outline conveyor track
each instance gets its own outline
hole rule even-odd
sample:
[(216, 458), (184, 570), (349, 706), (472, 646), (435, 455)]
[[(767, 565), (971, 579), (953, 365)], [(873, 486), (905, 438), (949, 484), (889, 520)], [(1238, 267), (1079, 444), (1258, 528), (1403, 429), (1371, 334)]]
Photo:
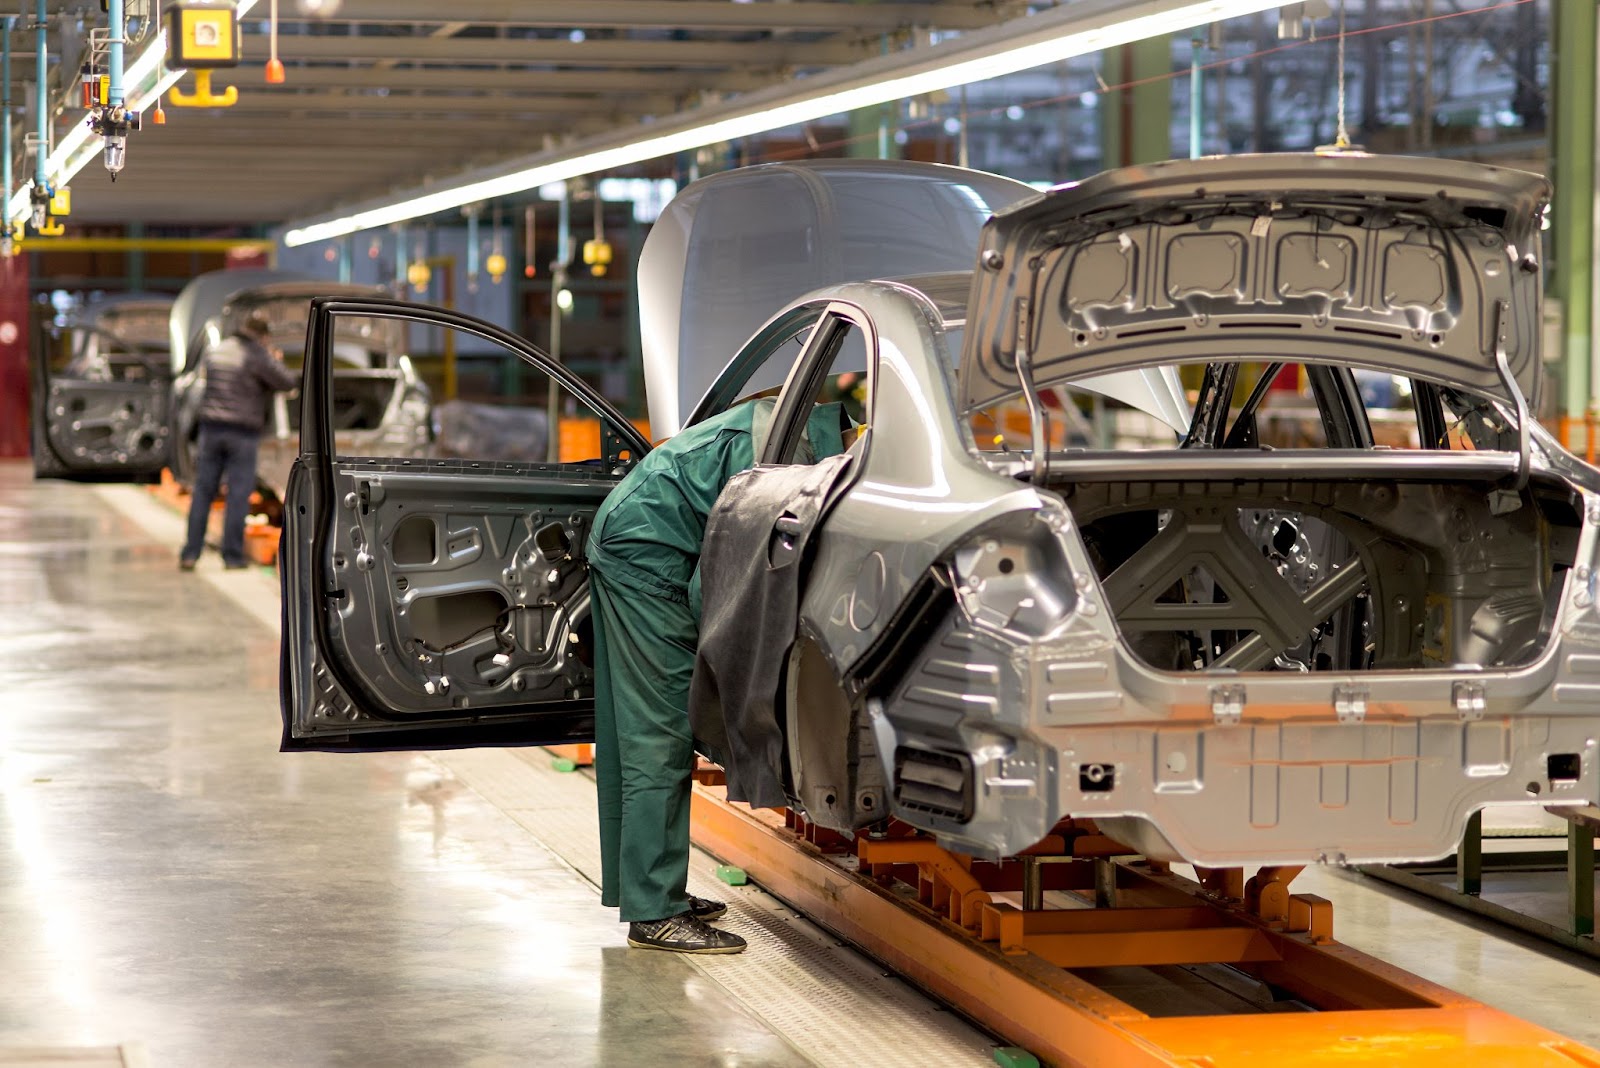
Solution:
[[(1199, 883), (1132, 856), (1087, 826), (1065, 824), (1025, 857), (990, 863), (954, 854), (903, 827), (853, 841), (811, 825), (799, 816), (727, 802), (714, 773), (703, 773), (694, 793), (693, 837), (701, 848), (746, 870), (753, 881), (989, 1029), (1049, 1064), (1090, 1068), (1263, 1068), (1270, 1065), (1432, 1068), (1600, 1068), (1600, 1052), (1420, 978), (1333, 940), (1331, 903), (1288, 891), (1297, 868), (1267, 868), (1248, 879), (1237, 869), (1201, 872)], [(1101, 970), (1174, 966), (1223, 966), (1270, 993), (1257, 1012), (1154, 1016), (1091, 981)]]

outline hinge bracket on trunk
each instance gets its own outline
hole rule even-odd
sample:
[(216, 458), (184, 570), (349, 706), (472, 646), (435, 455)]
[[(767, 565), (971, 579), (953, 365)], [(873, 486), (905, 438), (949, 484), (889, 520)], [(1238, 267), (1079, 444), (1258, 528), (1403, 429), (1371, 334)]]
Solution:
[(1048, 415), (1044, 409), (1033, 379), (1032, 357), (1029, 348), (1029, 320), (1030, 300), (1021, 297), (1017, 302), (1017, 322), (1015, 342), (1016, 365), (1020, 386), (1029, 412), (1031, 429), (1032, 468), (1031, 481), (1036, 486), (1044, 486), (1048, 473), (1048, 446), (1049, 434)]
[(1510, 369), (1506, 350), (1507, 334), (1511, 320), (1509, 300), (1501, 299), (1496, 302), (1494, 357), (1497, 372), (1516, 408), (1519, 449), (1518, 469), (1514, 488), (1519, 494), (1528, 486), (1531, 466), (1531, 449), (1530, 414), (1527, 400)]

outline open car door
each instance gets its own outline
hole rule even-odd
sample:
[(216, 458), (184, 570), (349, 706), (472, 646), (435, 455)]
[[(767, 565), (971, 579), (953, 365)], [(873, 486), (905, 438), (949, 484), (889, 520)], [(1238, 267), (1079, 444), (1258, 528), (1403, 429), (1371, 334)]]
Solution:
[[(280, 563), (284, 587), (282, 699), (285, 749), (340, 751), (588, 741), (593, 732), (592, 641), (584, 555), (594, 515), (608, 494), (650, 447), (642, 435), (588, 386), (522, 339), (488, 323), (443, 309), (378, 298), (322, 297), (311, 303), (303, 377), (300, 452), (288, 482)], [(491, 419), (462, 421), (462, 432), (442, 431), (429, 458), (342, 454), (335, 444), (338, 382), (333, 375), (334, 338), (393, 325), (401, 319), (419, 361), (451, 348), (486, 392), (501, 391)], [(592, 456), (546, 463), (545, 390), (557, 386), (594, 420)]]
[(43, 316), (34, 327), (32, 350), (32, 453), (36, 477), (103, 482), (156, 482), (168, 461), (170, 436), (171, 376), (165, 344), (139, 343), (89, 325), (59, 326)]

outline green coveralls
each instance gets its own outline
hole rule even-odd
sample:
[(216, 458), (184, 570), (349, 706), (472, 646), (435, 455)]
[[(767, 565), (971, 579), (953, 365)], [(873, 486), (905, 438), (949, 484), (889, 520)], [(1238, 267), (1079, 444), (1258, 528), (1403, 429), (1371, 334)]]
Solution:
[[(765, 399), (735, 407), (685, 430), (648, 454), (608, 497), (597, 513), (587, 551), (595, 647), (596, 697), (596, 767), (602, 864), (602, 904), (619, 908), (623, 922), (657, 920), (686, 911), (691, 772), (695, 756), (686, 706), (698, 642), (698, 562), (709, 514), (721, 490), (734, 475), (753, 466), (772, 415), (773, 401)], [(821, 459), (843, 451), (840, 405), (819, 405), (808, 420), (809, 460)]]

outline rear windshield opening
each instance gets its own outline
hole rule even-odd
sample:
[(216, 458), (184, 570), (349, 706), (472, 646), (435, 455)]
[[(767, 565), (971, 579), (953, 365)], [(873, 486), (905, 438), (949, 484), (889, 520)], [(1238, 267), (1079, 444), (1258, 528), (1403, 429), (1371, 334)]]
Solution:
[[(1516, 452), (1519, 446), (1516, 415), (1506, 403), (1441, 383), (1395, 375), (1383, 370), (1287, 361), (1257, 361), (1228, 364), (1174, 366), (1161, 369), (1170, 385), (1163, 398), (1148, 384), (1133, 390), (1126, 381), (1109, 387), (1109, 379), (1067, 383), (1040, 390), (1040, 401), (1048, 421), (1047, 443), (1052, 452), (1169, 450), (1177, 448), (1442, 450)], [(1016, 397), (970, 413), (970, 426), (980, 452), (1012, 453), (1030, 450), (1032, 422), (1024, 399)]]

